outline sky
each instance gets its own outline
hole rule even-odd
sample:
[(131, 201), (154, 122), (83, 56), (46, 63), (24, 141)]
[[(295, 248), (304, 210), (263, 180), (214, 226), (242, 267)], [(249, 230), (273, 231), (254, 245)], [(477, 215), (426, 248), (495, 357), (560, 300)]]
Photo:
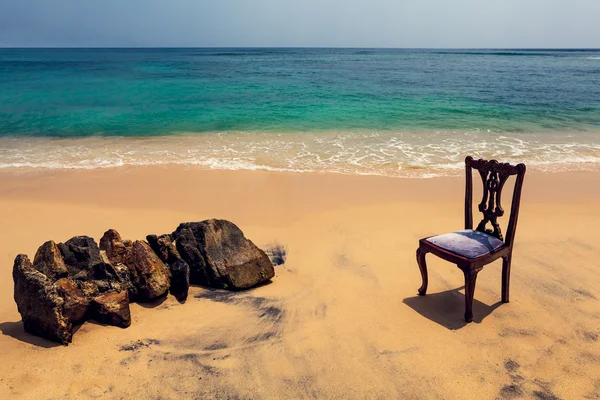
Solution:
[(424, 48), (600, 48), (600, 0), (0, 0), (0, 47), (359, 47)]

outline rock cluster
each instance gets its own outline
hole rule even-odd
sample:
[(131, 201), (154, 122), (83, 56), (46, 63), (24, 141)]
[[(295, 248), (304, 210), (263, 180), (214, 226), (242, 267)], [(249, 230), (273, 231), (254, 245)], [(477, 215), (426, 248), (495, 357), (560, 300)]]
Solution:
[(245, 237), (240, 229), (229, 221), (212, 219), (200, 222), (181, 223), (172, 234), (150, 235), (144, 240), (123, 240), (116, 230), (110, 229), (101, 237), (99, 246), (93, 238), (86, 236), (75, 236), (64, 243), (46, 242), (36, 252), (33, 263), (24, 253), (17, 256), (13, 266), (14, 297), (27, 332), (65, 344), (71, 342), (74, 331), (86, 320), (90, 318), (104, 324), (127, 328), (131, 323), (129, 301), (148, 302), (170, 293), (180, 302), (186, 301), (190, 283), (231, 290), (241, 290), (251, 288), (274, 277), (274, 268), (266, 254)]

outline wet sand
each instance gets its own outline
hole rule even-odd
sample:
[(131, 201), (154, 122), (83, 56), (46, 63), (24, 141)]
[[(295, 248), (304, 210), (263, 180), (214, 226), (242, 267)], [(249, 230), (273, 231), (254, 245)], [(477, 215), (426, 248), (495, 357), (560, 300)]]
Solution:
[[(473, 324), (464, 324), (463, 274), (454, 266), (428, 255), (430, 282), (427, 297), (416, 296), (421, 279), (414, 257), (419, 238), (462, 228), (464, 178), (407, 179), (327, 174), (192, 170), (181, 167), (126, 167), (105, 170), (51, 171), (0, 170), (0, 398), (64, 399), (77, 398), (189, 398), (232, 399), (310, 398), (461, 399), (527, 398), (600, 399), (600, 173), (529, 174), (526, 178), (514, 253), (510, 304), (500, 304), (500, 260), (484, 268), (477, 280)], [(170, 233), (179, 222), (214, 218), (231, 219), (261, 248), (277, 244), (287, 249), (286, 263), (277, 267), (272, 283), (240, 294), (192, 287), (186, 304), (180, 304), (171, 296), (152, 304), (132, 305), (132, 327), (123, 329), (86, 322), (66, 347), (24, 333), (13, 297), (12, 264), (18, 252), (33, 256), (38, 246), (50, 238), (60, 242), (82, 233), (99, 239), (106, 229), (115, 228), (127, 239), (140, 239), (151, 233)], [(504, 209), (510, 210), (508, 193), (504, 196)]]

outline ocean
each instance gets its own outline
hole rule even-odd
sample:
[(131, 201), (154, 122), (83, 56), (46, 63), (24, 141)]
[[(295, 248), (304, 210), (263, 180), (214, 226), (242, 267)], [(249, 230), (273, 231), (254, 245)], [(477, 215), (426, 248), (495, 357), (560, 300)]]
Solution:
[(435, 176), (461, 173), (465, 155), (527, 163), (530, 168), (547, 171), (595, 170), (600, 168), (600, 50), (474, 50), (245, 48), (241, 49), (187, 48), (183, 49), (0, 49), (0, 168), (102, 168), (129, 165), (177, 164), (212, 169), (243, 169), (306, 172), (314, 171), (395, 176)]

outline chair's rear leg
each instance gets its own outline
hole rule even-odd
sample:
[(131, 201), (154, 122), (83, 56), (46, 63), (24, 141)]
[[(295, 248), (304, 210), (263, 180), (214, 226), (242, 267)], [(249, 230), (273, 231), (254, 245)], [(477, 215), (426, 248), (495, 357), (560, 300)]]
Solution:
[(512, 260), (511, 254), (507, 256), (503, 257), (502, 274), (502, 303), (508, 303), (509, 301), (510, 274), (511, 266), (511, 258)]
[(419, 247), (416, 252), (416, 257), (419, 268), (421, 273), (422, 279), (422, 284), (418, 291), (418, 295), (425, 295), (427, 290), (428, 284), (428, 275), (426, 261), (425, 257), (427, 253)]
[(466, 322), (472, 322), (473, 318), (472, 307), (476, 282), (477, 275), (478, 271), (474, 270), (464, 270), (465, 282), (465, 312), (464, 317)]

